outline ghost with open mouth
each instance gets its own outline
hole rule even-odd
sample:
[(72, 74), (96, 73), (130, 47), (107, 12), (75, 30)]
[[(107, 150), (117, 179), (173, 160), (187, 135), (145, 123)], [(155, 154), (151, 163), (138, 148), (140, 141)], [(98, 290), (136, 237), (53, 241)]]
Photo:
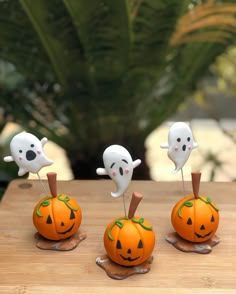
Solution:
[(10, 162), (15, 161), (19, 168), (18, 175), (22, 176), (28, 172), (34, 173), (38, 173), (42, 167), (51, 165), (53, 162), (52, 160), (48, 159), (44, 152), (43, 147), (46, 143), (48, 141), (45, 137), (40, 141), (37, 137), (30, 133), (23, 132), (14, 136), (10, 143), (10, 148), (11, 156), (5, 156), (4, 159), (5, 162)]
[(182, 122), (175, 122), (171, 127), (168, 134), (168, 144), (162, 144), (160, 148), (164, 148), (168, 149), (168, 157), (174, 162), (175, 166), (173, 173), (177, 173), (180, 169), (182, 169), (185, 164), (187, 161), (190, 155), (192, 150), (198, 147), (198, 144), (194, 141), (192, 132), (190, 128), (186, 123)]
[(98, 168), (96, 171), (98, 175), (109, 175), (111, 179), (115, 182), (117, 188), (116, 192), (112, 192), (111, 195), (113, 197), (118, 197), (124, 194), (128, 187), (132, 177), (133, 173), (133, 169), (141, 163), (140, 159), (133, 161), (131, 156), (129, 152), (123, 146), (119, 145), (112, 145), (105, 149), (103, 156), (104, 168)]

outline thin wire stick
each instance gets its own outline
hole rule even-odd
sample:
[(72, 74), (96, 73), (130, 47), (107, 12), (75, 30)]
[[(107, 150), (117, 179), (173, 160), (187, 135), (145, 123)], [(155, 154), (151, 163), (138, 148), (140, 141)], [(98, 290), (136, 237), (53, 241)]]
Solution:
[(41, 185), (42, 189), (45, 194), (45, 196), (48, 195), (48, 194), (42, 180), (38, 172), (37, 174), (38, 178)]
[(183, 170), (181, 167), (181, 171), (182, 183), (184, 195), (185, 195), (185, 184), (184, 179)]
[(123, 205), (125, 216), (126, 218), (127, 216), (126, 207), (125, 198), (125, 194), (123, 194)]

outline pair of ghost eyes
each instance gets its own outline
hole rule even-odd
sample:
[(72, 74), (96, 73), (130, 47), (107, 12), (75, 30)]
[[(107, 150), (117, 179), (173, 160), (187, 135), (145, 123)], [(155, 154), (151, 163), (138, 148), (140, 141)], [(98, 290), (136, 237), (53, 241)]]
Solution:
[[(48, 224), (52, 224), (52, 219), (50, 215), (48, 215), (46, 222)], [(73, 210), (71, 210), (70, 217), (69, 219), (75, 219), (75, 214)]]
[[(122, 159), (122, 161), (126, 163), (127, 165), (128, 163), (128, 161), (126, 159)], [(115, 162), (113, 162), (110, 167), (111, 169), (115, 164)]]
[[(122, 246), (120, 240), (117, 240), (116, 248), (118, 249), (122, 249)], [(141, 239), (140, 240), (138, 244), (137, 248), (143, 248), (143, 243)]]
[[(177, 142), (181, 142), (181, 138), (177, 138)], [(189, 136), (187, 139), (187, 140), (189, 143), (191, 139), (190, 138)]]
[[(192, 219), (189, 217), (187, 221), (188, 226), (189, 225), (192, 225)], [(215, 220), (214, 216), (212, 214), (211, 221), (212, 222), (216, 221)]]
[[(31, 144), (30, 147), (32, 148), (36, 145), (33, 144)], [(22, 153), (24, 151), (20, 150), (19, 149), (19, 153)]]

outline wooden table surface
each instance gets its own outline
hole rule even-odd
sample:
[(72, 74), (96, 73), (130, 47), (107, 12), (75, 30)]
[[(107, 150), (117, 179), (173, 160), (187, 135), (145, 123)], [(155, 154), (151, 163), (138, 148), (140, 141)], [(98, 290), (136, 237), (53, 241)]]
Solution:
[[(156, 236), (156, 245), (153, 253), (154, 259), (150, 273), (141, 275), (135, 275), (123, 280), (113, 280), (95, 263), (96, 257), (104, 255), (103, 236), (104, 230), (110, 221), (123, 215), (123, 206), (121, 198), (115, 199), (110, 196), (110, 192), (115, 188), (112, 180), (82, 181), (58, 181), (58, 192), (66, 193), (74, 197), (80, 204), (83, 214), (81, 229), (87, 233), (87, 238), (74, 250), (65, 252), (42, 250), (38, 249), (35, 245), (34, 235), (36, 231), (32, 222), (32, 214), (34, 207), (43, 196), (39, 182), (35, 180), (16, 179), (10, 183), (0, 204), (0, 293), (97, 293), (236, 293), (236, 183), (201, 183), (200, 194), (211, 197), (220, 209), (220, 222), (217, 235), (221, 237), (221, 243), (216, 246), (210, 254), (185, 253), (178, 250), (164, 240), (166, 233), (173, 231), (170, 219), (171, 211), (174, 205), (183, 195), (181, 182), (169, 182), (133, 181), (127, 193), (129, 196), (134, 190), (143, 194), (143, 199), (138, 208), (136, 214), (145, 218), (152, 223)], [(186, 194), (191, 191), (191, 182), (186, 182)]]

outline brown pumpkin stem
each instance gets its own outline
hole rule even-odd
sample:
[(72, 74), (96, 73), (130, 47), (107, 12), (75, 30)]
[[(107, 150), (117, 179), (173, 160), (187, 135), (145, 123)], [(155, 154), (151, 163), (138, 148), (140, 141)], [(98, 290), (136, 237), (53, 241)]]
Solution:
[(50, 190), (51, 194), (53, 197), (57, 197), (57, 191), (56, 180), (57, 174), (54, 172), (49, 172), (48, 174), (47, 172), (47, 176)]
[(194, 197), (197, 198), (199, 197), (199, 192), (200, 182), (201, 176), (201, 172), (193, 172), (191, 173), (192, 179), (192, 185)]
[(132, 197), (130, 204), (128, 215), (128, 216), (129, 219), (133, 218), (136, 210), (139, 204), (142, 199), (142, 194), (141, 194), (137, 192), (133, 192)]

